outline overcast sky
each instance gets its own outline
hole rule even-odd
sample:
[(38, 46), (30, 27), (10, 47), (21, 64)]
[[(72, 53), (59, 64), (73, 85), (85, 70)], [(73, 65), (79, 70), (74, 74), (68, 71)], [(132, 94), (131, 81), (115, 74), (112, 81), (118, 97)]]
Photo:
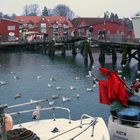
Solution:
[(81, 17), (103, 17), (103, 13), (106, 11), (117, 13), (120, 18), (127, 17), (131, 18), (131, 17), (139, 11), (140, 11), (140, 0), (0, 0), (0, 11), (4, 13), (5, 14), (9, 14), (10, 16), (13, 12), (14, 13), (17, 15), (22, 15), (23, 13), (24, 6), (27, 4), (27, 5), (32, 4), (38, 4), (39, 6), (39, 8), (42, 12), (43, 7), (45, 6), (49, 9), (51, 9), (55, 7), (56, 5), (60, 4), (64, 4), (68, 6), (75, 14)]

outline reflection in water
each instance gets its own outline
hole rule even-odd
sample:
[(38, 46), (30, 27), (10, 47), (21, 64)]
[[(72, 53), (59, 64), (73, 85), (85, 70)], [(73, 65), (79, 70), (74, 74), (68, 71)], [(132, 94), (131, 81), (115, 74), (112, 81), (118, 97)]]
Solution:
[[(103, 65), (98, 62), (99, 53), (93, 54), (94, 60), (94, 65), (84, 65), (84, 61), (83, 57), (78, 53), (76, 57), (72, 57), (71, 52), (66, 53), (65, 59), (61, 54), (57, 53), (53, 59), (47, 56), (48, 55), (30, 53), (22, 52), (18, 52), (16, 53), (0, 53), (0, 81), (4, 81), (8, 84), (0, 86), (0, 92), (1, 96), (0, 100), (0, 104), (5, 104), (11, 105), (29, 101), (34, 100), (47, 98), (50, 101), (41, 105), (43, 107), (49, 106), (49, 103), (54, 103), (53, 98), (51, 98), (55, 95), (59, 95), (59, 98), (55, 99), (55, 104), (53, 105), (60, 106), (64, 106), (70, 108), (72, 112), (72, 118), (77, 119), (82, 115), (80, 114), (86, 113), (93, 116), (100, 116), (104, 118), (107, 123), (109, 112), (109, 107), (104, 105), (100, 104), (98, 100), (98, 86), (96, 82), (93, 88), (93, 78), (101, 79), (103, 78), (99, 71), (99, 67), (103, 66), (116, 71), (120, 70), (122, 71), (122, 75), (126, 77), (126, 81), (129, 86), (133, 80), (139, 77), (139, 75), (137, 72), (137, 65), (135, 61), (133, 61), (128, 65), (121, 67), (119, 57), (116, 64), (117, 65), (112, 65), (111, 61), (112, 61), (110, 56), (106, 56), (106, 63)], [(27, 113), (27, 114), (23, 115), (20, 121), (30, 121), (32, 115)], [(53, 116), (48, 114), (50, 113), (43, 112), (41, 118), (48, 117), (48, 118)], [(34, 108), (36, 106), (28, 106), (19, 108), (19, 110)], [(17, 93), (22, 93), (22, 98), (18, 98), (15, 100), (14, 98)], [(70, 102), (63, 102), (62, 98), (66, 97), (72, 101)], [(16, 76), (21, 77), (16, 81), (12, 76)], [(66, 113), (57, 113), (58, 117)], [(70, 86), (75, 87), (75, 90), (70, 90)], [(91, 71), (91, 76), (87, 77), (89, 71)], [(81, 77), (78, 81), (76, 77)], [(16, 109), (12, 109), (12, 111), (17, 111)], [(60, 90), (56, 89), (61, 86)], [(90, 92), (87, 92), (87, 89), (90, 90)]]

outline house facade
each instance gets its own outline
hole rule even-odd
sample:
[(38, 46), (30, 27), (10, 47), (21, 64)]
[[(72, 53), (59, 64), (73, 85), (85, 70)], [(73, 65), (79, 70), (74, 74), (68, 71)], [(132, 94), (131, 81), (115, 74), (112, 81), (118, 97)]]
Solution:
[(0, 42), (9, 42), (18, 41), (19, 39), (19, 22), (7, 19), (5, 19), (1, 18), (0, 21)]
[[(95, 38), (99, 38), (101, 33), (101, 32), (105, 33), (105, 36), (107, 40), (115, 40), (119, 41), (126, 40), (133, 40), (134, 38), (133, 27), (129, 25), (132, 25), (130, 24), (126, 24), (123, 19), (116, 19), (98, 18), (76, 18), (72, 20), (73, 25), (77, 30), (77, 34), (80, 36), (91, 36)], [(90, 31), (90, 27), (94, 28)], [(129, 20), (128, 22), (130, 22)], [(91, 34), (92, 32), (92, 36)]]
[(71, 21), (66, 18), (62, 16), (16, 16), (15, 20), (21, 23), (22, 36), (23, 39), (32, 40), (36, 40), (45, 39), (50, 40), (54, 39), (57, 40), (61, 40), (65, 38), (65, 37), (69, 37), (70, 34), (73, 26), (71, 22)]

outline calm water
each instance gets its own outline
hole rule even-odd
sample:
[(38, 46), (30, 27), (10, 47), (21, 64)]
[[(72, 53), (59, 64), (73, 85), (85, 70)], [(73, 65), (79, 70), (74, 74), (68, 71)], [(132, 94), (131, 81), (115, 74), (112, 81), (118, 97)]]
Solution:
[[(100, 67), (100, 63), (98, 61), (99, 53), (93, 54), (95, 62), (94, 64), (95, 68), (89, 67), (85, 67), (83, 63), (83, 57), (79, 54), (74, 58), (72, 57), (71, 52), (67, 52), (65, 59), (58, 53), (53, 60), (47, 56), (49, 55), (31, 53), (23, 52), (19, 52), (15, 53), (11, 52), (12, 53), (0, 53), (0, 81), (6, 81), (7, 85), (0, 86), (0, 104), (5, 104), (12, 105), (20, 103), (27, 102), (31, 99), (35, 100), (47, 98), (50, 101), (40, 105), (43, 107), (49, 107), (49, 102), (53, 100), (51, 96), (58, 93), (61, 97), (55, 100), (55, 105), (58, 106), (68, 107), (71, 111), (72, 119), (79, 119), (82, 114), (86, 113), (93, 116), (100, 116), (104, 118), (107, 123), (109, 112), (109, 107), (105, 105), (100, 104), (98, 101), (98, 86), (94, 88), (92, 82), (93, 78), (85, 77), (91, 69), (96, 78), (102, 78), (99, 72), (98, 68)], [(132, 80), (138, 77), (136, 72), (137, 68), (136, 62), (133, 60), (129, 66), (122, 68), (120, 64), (120, 59), (118, 59), (117, 64), (114, 68), (115, 70), (122, 69), (123, 73), (126, 78), (127, 83), (130, 84)], [(27, 113), (21, 117), (21, 121), (31, 121), (31, 113)], [(107, 55), (106, 58), (106, 62), (105, 67), (112, 68), (111, 60), (111, 56)], [(41, 113), (41, 118), (48, 118), (52, 117), (52, 113), (47, 111)], [(33, 106), (21, 107), (18, 109), (13, 109), (9, 112), (19, 110), (35, 108), (35, 105)], [(72, 101), (63, 103), (62, 96), (70, 97)], [(63, 116), (64, 117), (66, 113), (62, 111), (55, 114), (59, 117)], [(22, 93), (22, 98), (14, 99), (16, 93)], [(89, 88), (93, 88), (93, 92), (87, 92), (86, 89)], [(70, 90), (70, 86), (74, 86), (76, 90)], [(55, 88), (59, 86), (62, 87), (59, 91)], [(15, 74), (20, 79), (14, 79)], [(76, 97), (79, 93), (80, 97), (78, 100)], [(76, 77), (80, 77), (80, 80), (76, 80)], [(56, 80), (51, 81), (50, 78), (54, 78)], [(15, 124), (18, 120), (15, 116)], [(51, 87), (48, 87), (48, 83), (52, 85)], [(37, 78), (38, 75), (41, 78)], [(16, 73), (14, 74), (10, 72)]]

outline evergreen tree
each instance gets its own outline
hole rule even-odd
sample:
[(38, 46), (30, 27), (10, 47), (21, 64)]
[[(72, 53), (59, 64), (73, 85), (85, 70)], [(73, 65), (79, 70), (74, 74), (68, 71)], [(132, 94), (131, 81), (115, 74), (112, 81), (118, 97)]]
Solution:
[(43, 10), (42, 11), (42, 16), (48, 16), (49, 14), (48, 15), (48, 10), (46, 6), (45, 6)]
[(114, 13), (111, 12), (110, 17), (112, 19), (114, 19), (115, 16)]
[(119, 18), (117, 14), (115, 14), (114, 17), (116, 19), (118, 19)]

